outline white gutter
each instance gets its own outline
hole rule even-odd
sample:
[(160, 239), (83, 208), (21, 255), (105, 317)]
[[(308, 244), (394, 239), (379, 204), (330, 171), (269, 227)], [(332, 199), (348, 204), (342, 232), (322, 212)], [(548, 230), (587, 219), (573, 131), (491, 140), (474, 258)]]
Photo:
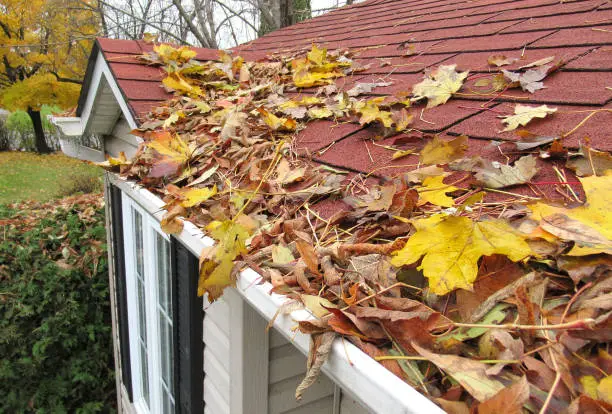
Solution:
[[(322, 369), (331, 379), (371, 412), (383, 414), (430, 414), (445, 413), (439, 407), (349, 342), (338, 339), (333, 345), (329, 359)], [(273, 286), (269, 283), (258, 284), (262, 277), (250, 268), (242, 271), (238, 279), (236, 291), (260, 313), (269, 322), (280, 307), (287, 300), (284, 296), (269, 293)], [(162, 219), (164, 202), (149, 191), (132, 182), (123, 180), (109, 173), (109, 180), (132, 198), (158, 220)], [(314, 318), (307, 310), (299, 310), (287, 315), (279, 315), (274, 324), (275, 328), (305, 355), (309, 352), (310, 339), (308, 335), (293, 331), (296, 321), (307, 320)], [(211, 246), (215, 243), (192, 223), (185, 221), (184, 229), (177, 238), (194, 254), (199, 257), (203, 248)]]
[(59, 128), (63, 135), (67, 137), (79, 137), (83, 135), (85, 130), (81, 117), (68, 117), (48, 116), (49, 119), (52, 124)]

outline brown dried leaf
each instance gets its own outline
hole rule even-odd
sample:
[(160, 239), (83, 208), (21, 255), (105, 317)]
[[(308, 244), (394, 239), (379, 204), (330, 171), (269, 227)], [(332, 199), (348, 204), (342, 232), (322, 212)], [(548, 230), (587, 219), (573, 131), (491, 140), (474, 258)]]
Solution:
[(594, 150), (588, 147), (582, 147), (580, 156), (570, 158), (565, 165), (576, 173), (580, 177), (595, 175), (599, 176), (604, 175), (608, 170), (612, 170), (612, 156), (609, 152), (605, 152)]
[(478, 414), (497, 414), (501, 413), (508, 414), (523, 414), (523, 406), (529, 398), (530, 393), (527, 379), (524, 375), (523, 377), (510, 386), (499, 391), (496, 395), (478, 405)]
[(420, 355), (426, 358), (452, 377), (464, 387), (466, 391), (472, 395), (477, 400), (482, 402), (494, 397), (498, 393), (505, 388), (502, 383), (486, 374), (487, 365), (474, 360), (453, 355), (440, 355), (429, 351), (413, 343), (412, 345)]
[(555, 141), (559, 137), (549, 136), (538, 136), (523, 132), (526, 130), (520, 130), (516, 132), (523, 138), (521, 140), (515, 143), (516, 146), (519, 151), (523, 151), (535, 148)]
[(543, 58), (535, 61), (523, 66), (519, 67), (519, 69), (524, 69), (545, 65), (552, 62), (555, 58), (555, 56), (548, 56), (550, 57)]
[(557, 266), (562, 270), (567, 272), (576, 284), (582, 280), (591, 277), (596, 278), (604, 272), (612, 270), (612, 257), (603, 254), (601, 255), (579, 256), (560, 256), (557, 260)]
[(336, 337), (336, 332), (324, 332), (324, 333), (312, 335), (311, 343), (307, 365), (307, 369), (306, 376), (298, 386), (295, 393), (295, 399), (300, 400), (305, 390), (313, 384), (318, 378), (322, 367), (329, 357), (333, 343), (333, 342)]
[(550, 233), (561, 239), (571, 241), (575, 241), (587, 246), (612, 249), (612, 242), (594, 228), (560, 213), (557, 213), (543, 218), (540, 222), (540, 227)]
[(296, 239), (296, 247), (301, 257), (309, 270), (313, 273), (319, 275), (319, 266), (318, 257), (312, 244), (300, 239)]
[(470, 414), (470, 410), (468, 406), (465, 402), (461, 401), (451, 401), (440, 398), (436, 398), (435, 401), (441, 406), (443, 410), (449, 414)]
[(162, 231), (168, 234), (178, 234), (182, 232), (183, 228), (183, 221), (178, 217), (186, 215), (186, 211), (184, 207), (179, 204), (175, 204), (163, 217), (160, 224)]
[(520, 59), (518, 58), (509, 58), (504, 55), (493, 55), (489, 56), (487, 61), (489, 65), (493, 66), (502, 67), (500, 66), (510, 65)]

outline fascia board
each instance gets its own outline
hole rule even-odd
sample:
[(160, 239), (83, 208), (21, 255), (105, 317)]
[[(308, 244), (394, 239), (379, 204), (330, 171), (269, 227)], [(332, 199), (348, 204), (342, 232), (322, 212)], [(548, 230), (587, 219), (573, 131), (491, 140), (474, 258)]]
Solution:
[(63, 135), (69, 137), (82, 136), (84, 132), (83, 125), (80, 117), (67, 117), (49, 116), (48, 118), (52, 124), (59, 128)]

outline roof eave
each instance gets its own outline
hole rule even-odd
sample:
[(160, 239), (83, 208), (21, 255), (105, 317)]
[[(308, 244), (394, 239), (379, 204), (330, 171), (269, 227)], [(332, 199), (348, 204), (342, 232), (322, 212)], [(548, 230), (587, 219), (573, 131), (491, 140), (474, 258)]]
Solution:
[[(104, 135), (111, 134), (118, 118), (122, 115), (127, 121), (130, 127), (134, 129), (138, 127), (136, 119), (103, 54), (96, 40), (91, 53), (85, 78), (80, 94), (76, 117), (53, 117), (53, 122), (65, 136), (79, 136), (90, 133)], [(105, 106), (106, 111), (103, 115), (97, 113), (101, 106)], [(115, 112), (116, 116), (108, 115), (111, 106), (110, 112)]]
[[(436, 414), (445, 412), (424, 396), (348, 341), (337, 339), (333, 345), (329, 359), (322, 369), (331, 379), (371, 412), (391, 414), (426, 413)], [(311, 320), (315, 317), (306, 310), (295, 311), (287, 315), (279, 313), (279, 309), (288, 299), (284, 296), (270, 292), (273, 287), (269, 282), (262, 282), (262, 276), (250, 268), (240, 272), (235, 291), (269, 322), (275, 317), (274, 326), (278, 331), (304, 354), (308, 356), (310, 345), (310, 336), (294, 330), (296, 321)], [(118, 187), (159, 221), (164, 213), (163, 207), (165, 203), (157, 196), (135, 183), (121, 179), (113, 173), (107, 173), (110, 182)], [(214, 245), (214, 240), (207, 236), (197, 227), (189, 221), (185, 221), (183, 231), (175, 236), (194, 254), (199, 257), (203, 249)]]

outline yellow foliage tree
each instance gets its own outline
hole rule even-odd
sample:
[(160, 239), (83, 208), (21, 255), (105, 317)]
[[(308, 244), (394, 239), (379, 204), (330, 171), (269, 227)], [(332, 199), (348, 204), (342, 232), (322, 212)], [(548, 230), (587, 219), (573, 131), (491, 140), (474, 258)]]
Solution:
[(50, 152), (46, 143), (40, 113), (41, 106), (45, 104), (56, 105), (63, 108), (74, 106), (77, 101), (89, 54), (94, 40), (100, 29), (99, 16), (86, 0), (0, 0), (0, 105), (10, 110), (21, 109), (27, 111), (32, 121), (35, 134), (37, 152)]

